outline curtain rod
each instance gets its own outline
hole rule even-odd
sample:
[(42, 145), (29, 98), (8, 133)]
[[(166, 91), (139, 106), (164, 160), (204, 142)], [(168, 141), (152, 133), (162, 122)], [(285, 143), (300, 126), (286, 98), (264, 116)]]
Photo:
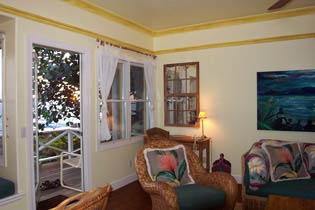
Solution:
[(152, 57), (154, 59), (156, 59), (157, 56), (155, 55), (143, 52), (142, 52), (138, 50), (133, 49), (123, 46), (111, 43), (107, 41), (99, 40), (101, 39), (96, 39), (96, 42), (100, 44), (101, 46), (105, 46), (103, 45), (108, 44), (112, 46), (126, 50), (127, 50), (141, 54)]

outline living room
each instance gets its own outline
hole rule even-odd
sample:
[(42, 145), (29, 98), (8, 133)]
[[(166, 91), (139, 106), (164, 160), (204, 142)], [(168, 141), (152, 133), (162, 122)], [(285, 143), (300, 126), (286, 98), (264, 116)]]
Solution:
[[(8, 135), (7, 146), (7, 165), (0, 170), (0, 176), (12, 179), (16, 185), (17, 198), (2, 205), (0, 209), (32, 209), (34, 198), (31, 183), (32, 177), (31, 152), (32, 131), (30, 125), (32, 121), (29, 93), (30, 83), (31, 56), (29, 47), (33, 42), (61, 48), (65, 46), (83, 52), (86, 102), (84, 107), (86, 131), (88, 158), (86, 171), (88, 171), (86, 189), (91, 189), (109, 182), (117, 189), (137, 179), (133, 162), (136, 152), (144, 145), (140, 140), (109, 148), (101, 148), (98, 141), (97, 96), (97, 77), (96, 62), (97, 38), (113, 44), (156, 56), (156, 69), (155, 78), (156, 88), (154, 110), (155, 126), (164, 128), (174, 135), (182, 135), (197, 136), (201, 135), (201, 127), (172, 127), (164, 125), (164, 83), (163, 66), (167, 64), (193, 62), (199, 62), (200, 110), (206, 112), (208, 117), (204, 121), (204, 134), (211, 139), (211, 162), (219, 158), (221, 152), (232, 164), (232, 174), (238, 182), (242, 182), (241, 156), (259, 139), (278, 139), (301, 142), (314, 142), (314, 132), (273, 131), (257, 130), (257, 72), (314, 69), (315, 65), (314, 48), (315, 50), (315, 33), (314, 29), (315, 13), (314, 3), (310, 6), (289, 11), (282, 10), (275, 12), (242, 19), (203, 25), (198, 27), (182, 28), (152, 34), (126, 21), (118, 21), (112, 16), (106, 18), (96, 11), (94, 7), (75, 6), (75, 2), (84, 3), (89, 1), (71, 1), (1, 0), (0, 5), (0, 14), (5, 17), (0, 26), (1, 31), (6, 35), (6, 63), (8, 67), (7, 98)], [(268, 1), (267, 5), (271, 5), (274, 1)]]

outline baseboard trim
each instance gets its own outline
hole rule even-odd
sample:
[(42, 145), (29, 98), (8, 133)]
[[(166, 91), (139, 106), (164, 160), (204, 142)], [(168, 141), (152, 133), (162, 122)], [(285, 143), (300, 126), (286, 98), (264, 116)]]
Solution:
[(238, 184), (242, 184), (242, 176), (240, 175), (232, 175), (236, 180)]
[(136, 174), (134, 173), (132, 174), (131, 174), (118, 180), (114, 180), (116, 181), (111, 182), (112, 190), (115, 190), (120, 188), (137, 180), (138, 178)]

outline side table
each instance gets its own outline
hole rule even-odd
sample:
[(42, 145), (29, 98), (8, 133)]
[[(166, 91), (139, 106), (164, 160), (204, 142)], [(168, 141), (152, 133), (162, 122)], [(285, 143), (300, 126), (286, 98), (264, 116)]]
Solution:
[[(203, 151), (206, 150), (206, 165), (205, 169), (209, 172), (210, 166), (210, 140), (212, 140), (208, 137), (204, 137), (206, 138), (196, 140), (196, 145), (199, 152), (199, 158), (201, 163), (203, 164)], [(188, 146), (192, 148), (193, 149), (195, 141), (193, 137), (192, 136), (178, 135), (170, 135), (170, 139), (176, 141), (180, 143)]]

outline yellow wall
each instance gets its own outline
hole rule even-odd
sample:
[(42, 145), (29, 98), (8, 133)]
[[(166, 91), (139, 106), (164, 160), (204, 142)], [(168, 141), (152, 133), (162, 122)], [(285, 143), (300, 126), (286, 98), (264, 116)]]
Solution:
[[(6, 98), (5, 105), (7, 112), (7, 117), (8, 128), (6, 137), (5, 142), (6, 140), (6, 156), (7, 166), (2, 168), (0, 166), (0, 177), (11, 178), (9, 179), (17, 183), (17, 170), (16, 143), (15, 138), (16, 140), (15, 132), (16, 126), (15, 128), (16, 108), (16, 104), (14, 100), (14, 94), (16, 90), (14, 86), (9, 86), (9, 88), (4, 88), (5, 98)], [(4, 33), (6, 42), (5, 43), (5, 48), (4, 53), (5, 57), (4, 59), (5, 63), (4, 72), (5, 70), (4, 85), (7, 86), (6, 83), (15, 79), (16, 78), (14, 70), (15, 68), (15, 26), (15, 22), (12, 18), (12, 20), (8, 20), (0, 24), (0, 31)]]
[[(27, 195), (20, 200), (3, 206), (1, 210), (18, 209), (28, 209), (30, 201), (30, 164), (29, 145), (31, 140), (21, 136), (21, 129), (26, 127), (30, 122), (28, 110), (27, 85), (31, 77), (27, 73), (28, 69), (27, 44), (30, 37), (35, 37), (53, 42), (60, 42), (86, 49), (91, 53), (91, 63), (88, 67), (93, 85), (89, 88), (91, 117), (90, 121), (91, 133), (88, 139), (91, 145), (91, 160), (92, 188), (108, 182), (114, 182), (133, 174), (135, 168), (129, 166), (129, 162), (142, 143), (133, 144), (114, 149), (96, 152), (96, 87), (95, 54), (96, 47), (95, 38), (81, 33), (76, 33), (41, 23), (36, 19), (32, 21), (23, 17), (25, 11), (78, 27), (147, 49), (159, 51), (192, 46), (259, 38), (314, 32), (314, 15), (303, 16), (279, 20), (233, 26), (158, 37), (153, 38), (148, 35), (94, 15), (74, 7), (59, 0), (45, 1), (27, 0), (0, 0), (0, 4), (13, 7), (21, 11), (23, 15), (10, 13), (6, 14), (0, 7), (1, 14), (14, 17), (16, 20), (9, 35), (14, 37), (16, 46), (13, 51), (12, 74), (16, 76), (9, 86), (13, 91), (11, 102), (16, 112), (16, 116), (11, 121), (13, 145), (17, 151), (14, 155), (10, 148), (10, 156), (17, 157), (16, 164), (10, 173), (14, 174), (17, 169), (18, 191)], [(232, 163), (232, 173), (240, 176), (240, 157), (253, 142), (261, 138), (272, 138), (302, 141), (312, 141), (313, 133), (256, 131), (256, 71), (265, 71), (314, 68), (315, 64), (314, 50), (315, 44), (315, 38), (305, 39), (228, 47), (214, 48), (183, 52), (178, 52), (158, 55), (158, 69), (156, 77), (158, 90), (156, 112), (157, 126), (164, 127), (163, 86), (163, 64), (196, 61), (200, 61), (200, 82), (201, 110), (206, 111), (209, 117), (205, 122), (205, 133), (213, 139), (212, 147), (213, 159), (217, 158), (219, 153), (224, 152), (226, 156)], [(200, 134), (200, 129), (175, 128), (167, 127), (173, 134)]]
[[(315, 15), (308, 15), (304, 16), (270, 21), (238, 25), (164, 36), (154, 38), (155, 51), (163, 52), (158, 56), (157, 87), (163, 87), (163, 64), (200, 61), (200, 110), (207, 113), (209, 118), (205, 120), (205, 134), (212, 138), (212, 162), (219, 158), (219, 154), (223, 152), (225, 156), (232, 164), (232, 174), (237, 176), (241, 175), (241, 168), (240, 159), (253, 142), (262, 138), (270, 138), (314, 142), (314, 133), (306, 132), (257, 131), (256, 126), (257, 119), (256, 114), (257, 109), (256, 72), (266, 71), (302, 69), (315, 69), (315, 38), (314, 34), (310, 38), (266, 43), (241, 45), (243, 40), (263, 39), (273, 37), (289, 36), (293, 37), (298, 34), (307, 34), (315, 32), (314, 24), (315, 20)], [(164, 121), (163, 88), (160, 88), (157, 94), (156, 117), (159, 126), (164, 127)], [(173, 134), (201, 135), (201, 128), (185, 128), (165, 127)], [(220, 43), (236, 42), (236, 46), (212, 48), (209, 44)], [(196, 46), (198, 50), (187, 50)]]
[[(8, 169), (0, 173), (17, 182), (17, 191), (22, 194), (26, 194), (20, 200), (1, 206), (1, 210), (12, 209), (29, 209), (31, 198), (30, 190), (31, 185), (30, 180), (31, 166), (32, 160), (29, 154), (30, 145), (32, 140), (22, 136), (22, 130), (32, 123), (29, 113), (28, 95), (29, 91), (27, 85), (30, 84), (31, 77), (29, 67), (29, 52), (27, 47), (30, 39), (43, 40), (52, 43), (64, 43), (65, 48), (68, 45), (84, 49), (90, 53), (90, 63), (87, 69), (91, 77), (91, 87), (87, 87), (90, 100), (88, 104), (91, 116), (90, 121), (91, 134), (84, 140), (90, 142), (91, 162), (87, 163), (91, 169), (91, 188), (113, 182), (124, 178), (135, 173), (133, 163), (135, 152), (140, 148), (141, 143), (131, 144), (120, 148), (101, 151), (97, 151), (96, 146), (97, 141), (96, 84), (96, 67), (95, 60), (96, 42), (94, 37), (92, 37), (62, 29), (24, 18), (17, 14), (7, 13), (1, 12), (2, 15), (12, 17), (16, 20), (11, 23), (10, 28), (1, 23), (0, 27), (0, 31), (5, 31), (12, 48), (8, 52), (9, 57), (6, 61), (11, 63), (10, 74), (14, 75), (14, 80), (9, 81), (8, 88), (12, 90), (9, 103), (12, 105), (14, 116), (10, 118), (10, 136)], [(74, 25), (78, 25), (82, 28), (115, 38), (148, 49), (152, 48), (153, 43), (152, 38), (145, 34), (131, 30), (124, 26), (102, 19), (92, 14), (85, 12), (59, 1), (21, 1), (0, 1), (0, 4), (5, 4), (16, 7), (17, 9), (34, 13)], [(133, 162), (130, 167), (130, 160)]]

